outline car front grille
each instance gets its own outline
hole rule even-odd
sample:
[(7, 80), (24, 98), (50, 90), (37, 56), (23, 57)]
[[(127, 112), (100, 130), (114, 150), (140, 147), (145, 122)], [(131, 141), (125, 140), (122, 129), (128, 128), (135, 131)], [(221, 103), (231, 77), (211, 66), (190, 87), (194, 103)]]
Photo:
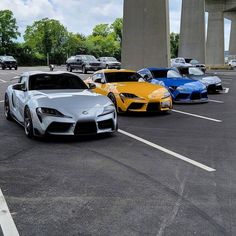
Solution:
[(175, 97), (175, 100), (179, 100), (186, 99), (189, 97), (189, 94), (181, 93), (179, 94)]
[(209, 90), (207, 91), (214, 91), (219, 90), (223, 90), (223, 89), (222, 85), (211, 84), (213, 85), (209, 85), (207, 89)]
[(131, 103), (128, 108), (127, 110), (132, 110), (141, 109), (142, 108), (144, 104), (142, 103)]
[(98, 128), (101, 129), (112, 129), (113, 131), (114, 127), (114, 124), (112, 119), (108, 119), (110, 120), (99, 121), (98, 124)]
[(100, 63), (88, 63), (92, 66), (100, 66)]
[(97, 133), (97, 127), (95, 121), (87, 121), (85, 122), (77, 122), (74, 132), (75, 135), (86, 134), (93, 134)]
[(201, 99), (201, 94), (198, 92), (193, 92), (191, 95), (191, 100), (197, 100)]
[(156, 112), (160, 111), (160, 103), (148, 103), (147, 108), (147, 112)]
[(66, 132), (71, 128), (72, 124), (70, 123), (54, 122), (53, 122), (48, 126), (47, 131), (49, 133), (62, 133)]

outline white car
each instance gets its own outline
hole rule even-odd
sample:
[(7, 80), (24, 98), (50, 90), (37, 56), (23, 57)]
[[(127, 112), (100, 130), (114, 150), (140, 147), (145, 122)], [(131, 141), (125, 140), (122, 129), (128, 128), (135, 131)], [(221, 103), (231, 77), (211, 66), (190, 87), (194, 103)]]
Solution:
[(117, 130), (117, 114), (114, 105), (109, 98), (95, 93), (90, 90), (96, 85), (91, 85), (90, 89), (77, 75), (67, 72), (41, 72), (26, 72), (22, 74), (17, 84), (11, 85), (6, 89), (4, 106), (6, 119), (10, 120), (14, 119), (24, 127), (26, 136), (31, 138), (35, 136), (54, 135), (82, 135), (87, 134), (110, 133)]
[(234, 60), (230, 60), (228, 63), (229, 66), (236, 67), (236, 59), (232, 59)]
[(189, 58), (177, 57), (179, 58), (175, 58), (171, 60), (171, 67), (188, 67), (192, 66), (200, 68), (204, 73), (206, 71), (206, 67), (205, 64), (200, 63), (199, 61), (193, 58)]

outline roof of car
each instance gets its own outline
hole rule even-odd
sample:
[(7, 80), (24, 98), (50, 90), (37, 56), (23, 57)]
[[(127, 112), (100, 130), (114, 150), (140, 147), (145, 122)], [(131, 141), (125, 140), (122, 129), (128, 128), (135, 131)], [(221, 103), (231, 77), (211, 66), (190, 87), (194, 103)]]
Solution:
[(121, 69), (104, 69), (100, 70), (94, 73), (109, 73), (114, 72), (112, 73), (126, 72), (137, 72), (133, 70)]
[(43, 74), (71, 74), (77, 76), (75, 74), (65, 71), (57, 71), (53, 72), (47, 71), (30, 71), (22, 73), (25, 75), (32, 76), (30, 75)]
[(148, 68), (145, 68), (151, 71), (157, 70), (156, 71), (160, 70), (164, 71), (162, 70), (167, 70), (165, 71), (169, 70), (173, 70), (173, 68), (159, 68), (152, 67)]

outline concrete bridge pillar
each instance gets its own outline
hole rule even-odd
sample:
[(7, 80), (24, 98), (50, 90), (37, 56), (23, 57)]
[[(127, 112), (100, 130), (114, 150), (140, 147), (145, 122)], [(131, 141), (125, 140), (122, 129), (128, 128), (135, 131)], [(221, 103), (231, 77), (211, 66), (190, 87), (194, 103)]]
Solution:
[(168, 0), (124, 0), (124, 18), (122, 48), (122, 67), (136, 70), (147, 66), (154, 67), (164, 67), (169, 66), (170, 60), (169, 31), (169, 11)]
[(183, 0), (182, 3), (181, 26), (180, 31), (180, 35), (179, 56), (182, 57), (194, 58), (198, 60), (202, 63), (205, 63), (205, 53), (206, 49), (205, 34), (205, 0)]
[(216, 12), (209, 12), (208, 19), (207, 41), (206, 48), (207, 48), (206, 53), (206, 64), (211, 65), (223, 65), (224, 63), (224, 18), (223, 11), (218, 11)]
[(236, 15), (235, 13), (235, 18), (234, 16), (231, 20), (231, 29), (230, 36), (229, 51), (229, 55), (236, 55)]

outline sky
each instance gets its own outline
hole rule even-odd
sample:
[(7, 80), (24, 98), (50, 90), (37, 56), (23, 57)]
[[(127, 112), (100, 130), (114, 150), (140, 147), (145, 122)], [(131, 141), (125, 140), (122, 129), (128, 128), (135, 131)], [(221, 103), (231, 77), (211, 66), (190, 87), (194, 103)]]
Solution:
[[(8, 9), (12, 10), (17, 21), (21, 34), (22, 36), (27, 25), (32, 25), (35, 20), (39, 20), (46, 17), (59, 20), (69, 31), (76, 33), (81, 33), (85, 35), (91, 34), (93, 28), (96, 24), (105, 23), (112, 23), (117, 18), (123, 16), (123, 0), (10, 0), (0, 0), (0, 10)], [(181, 6), (182, 0), (169, 0), (170, 14), (170, 31), (172, 32), (179, 33), (180, 28)], [(230, 21), (225, 20), (225, 49), (228, 49), (230, 29)]]

